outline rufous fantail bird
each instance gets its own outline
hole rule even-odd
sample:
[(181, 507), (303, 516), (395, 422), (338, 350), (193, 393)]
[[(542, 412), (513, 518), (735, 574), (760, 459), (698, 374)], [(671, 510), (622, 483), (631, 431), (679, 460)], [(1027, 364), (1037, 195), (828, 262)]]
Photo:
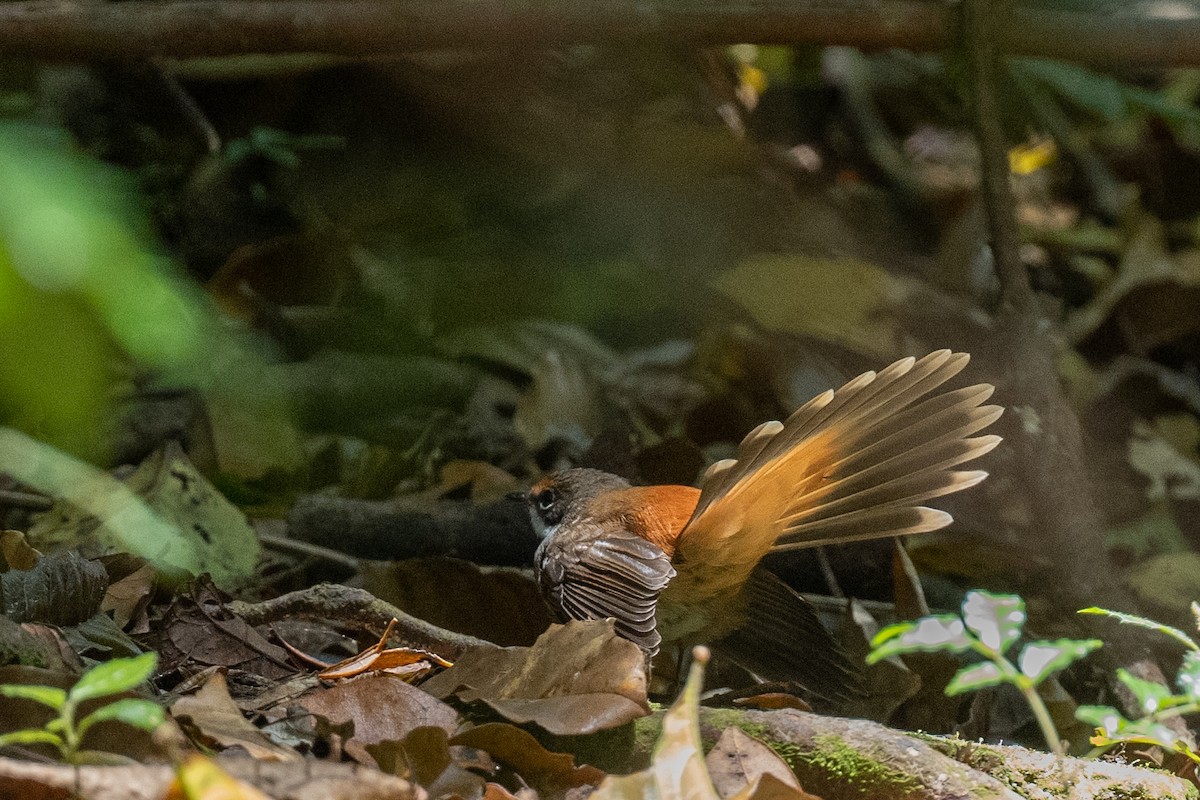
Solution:
[(807, 402), (783, 423), (774, 420), (758, 426), (741, 441), (735, 457), (714, 463), (701, 477), (700, 486), (633, 486), (619, 476), (592, 469), (570, 469), (545, 476), (528, 493), (532, 519), (542, 538), (534, 559), (539, 587), (558, 620), (613, 618), (617, 633), (634, 642), (651, 658), (663, 644), (714, 643), (763, 679), (825, 683), (825, 695), (839, 693), (851, 668), (802, 597), (758, 565), (767, 553), (935, 531), (952, 523), (949, 513), (924, 506), (925, 501), (975, 486), (988, 473), (953, 469), (992, 450), (1001, 440), (997, 435), (974, 436), (1002, 415), (1000, 406), (983, 405), (995, 388), (986, 384), (934, 393), (967, 365), (970, 355), (941, 350), (919, 359), (905, 358), (876, 373), (868, 372)]

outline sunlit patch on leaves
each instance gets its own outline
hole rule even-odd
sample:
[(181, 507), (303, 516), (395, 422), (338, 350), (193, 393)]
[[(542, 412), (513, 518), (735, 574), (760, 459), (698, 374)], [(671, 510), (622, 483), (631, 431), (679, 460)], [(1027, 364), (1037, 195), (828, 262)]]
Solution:
[(1168, 637), (1188, 648), (1176, 675), (1175, 684), (1179, 691), (1175, 693), (1160, 683), (1141, 678), (1124, 669), (1117, 670), (1117, 678), (1132, 695), (1142, 713), (1140, 719), (1130, 720), (1114, 707), (1097, 705), (1080, 706), (1076, 711), (1076, 719), (1096, 727), (1091, 742), (1100, 751), (1124, 743), (1152, 744), (1180, 754), (1199, 764), (1200, 757), (1178, 733), (1162, 721), (1167, 719), (1200, 711), (1200, 648), (1192, 637), (1180, 630), (1142, 617), (1090, 606), (1078, 613), (1107, 616), (1122, 623), (1150, 630)]

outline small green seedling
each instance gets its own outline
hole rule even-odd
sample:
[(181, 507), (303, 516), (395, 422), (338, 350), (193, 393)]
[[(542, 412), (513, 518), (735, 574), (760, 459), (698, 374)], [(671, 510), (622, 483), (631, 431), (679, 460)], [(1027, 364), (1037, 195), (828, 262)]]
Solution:
[(84, 673), (69, 692), (59, 688), (39, 685), (8, 684), (0, 685), (0, 696), (30, 700), (46, 705), (59, 713), (41, 729), (24, 729), (0, 735), (0, 746), (28, 744), (49, 744), (57, 747), (64, 761), (77, 764), (82, 753), (80, 745), (87, 731), (99, 722), (114, 720), (146, 730), (152, 730), (163, 722), (164, 714), (161, 706), (147, 700), (126, 698), (102, 706), (77, 721), (76, 714), (81, 703), (131, 690), (149, 678), (157, 665), (157, 654), (150, 652), (131, 658), (114, 659), (96, 666)]
[(944, 690), (948, 696), (1006, 683), (1015, 686), (1026, 699), (1051, 750), (1062, 755), (1064, 749), (1048, 710), (1036, 690), (1037, 686), (1053, 674), (1102, 646), (1102, 641), (1064, 639), (1030, 642), (1023, 647), (1015, 664), (1004, 655), (1019, 638), (1027, 617), (1023, 599), (1014, 595), (998, 595), (976, 590), (967, 593), (963, 603), (961, 617), (954, 615), (935, 615), (886, 627), (874, 637), (867, 663), (872, 664), (890, 657), (919, 652), (977, 653), (987, 660), (963, 667), (955, 675)]
[[(1095, 607), (1078, 612), (1105, 616), (1168, 636), (1188, 648), (1176, 677), (1177, 695), (1161, 684), (1139, 678), (1123, 669), (1118, 669), (1117, 678), (1134, 696), (1143, 714), (1138, 720), (1129, 720), (1116, 709), (1109, 706), (1090, 705), (1080, 706), (1076, 711), (1076, 719), (1095, 726), (1096, 732), (1091, 741), (1096, 747), (1095, 755), (1121, 743), (1136, 743), (1156, 745), (1181, 754), (1199, 764), (1200, 757), (1177, 733), (1164, 723), (1166, 719), (1200, 711), (1200, 645), (1194, 639), (1178, 629), (1140, 617)], [(1200, 608), (1193, 604), (1193, 612), (1200, 612)]]

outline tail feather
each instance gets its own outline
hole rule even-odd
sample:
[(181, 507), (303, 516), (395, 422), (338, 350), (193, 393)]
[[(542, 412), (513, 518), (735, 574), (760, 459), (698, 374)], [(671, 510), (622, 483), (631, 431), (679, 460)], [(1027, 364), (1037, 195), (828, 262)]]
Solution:
[(752, 573), (739, 598), (744, 606), (745, 624), (713, 644), (714, 649), (766, 681), (798, 681), (811, 691), (821, 705), (833, 707), (862, 696), (862, 667), (850, 659), (836, 639), (822, 624), (816, 609), (775, 575), (760, 567)]
[[(1001, 440), (995, 436), (975, 436), (1002, 415), (1000, 406), (984, 405), (994, 388), (985, 384), (933, 393), (967, 366), (969, 355), (942, 349), (919, 359), (905, 358), (876, 373), (866, 372), (835, 391), (825, 392), (800, 408), (783, 423), (764, 423), (749, 434), (740, 444), (736, 458), (714, 464), (704, 476), (697, 508), (676, 542), (677, 584), (701, 593), (725, 591), (744, 582), (756, 563), (771, 549), (792, 549), (830, 542), (853, 541), (936, 530), (951, 523), (950, 515), (920, 505), (928, 500), (964, 489), (982, 480), (987, 473), (952, 469), (992, 450)], [(719, 577), (688, 574), (695, 564), (719, 568)]]
[(798, 541), (776, 545), (774, 551), (778, 552), (812, 547), (824, 544), (847, 543), (879, 538), (874, 530), (887, 530), (889, 536), (900, 536), (931, 532), (948, 526), (954, 519), (947, 512), (922, 506), (896, 508), (892, 507), (862, 509), (833, 518), (821, 520), (818, 524), (820, 536), (809, 535)]

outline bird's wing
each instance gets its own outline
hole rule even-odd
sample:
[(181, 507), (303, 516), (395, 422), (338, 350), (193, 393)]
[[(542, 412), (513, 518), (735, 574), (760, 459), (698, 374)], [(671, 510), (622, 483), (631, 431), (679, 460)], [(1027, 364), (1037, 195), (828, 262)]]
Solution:
[[(866, 372), (835, 391), (825, 392), (797, 410), (785, 423), (768, 422), (755, 429), (740, 444), (736, 458), (716, 463), (702, 477), (700, 498), (692, 517), (678, 537), (674, 562), (680, 573), (679, 584), (705, 595), (740, 588), (760, 559), (769, 551), (925, 532), (943, 528), (952, 521), (950, 514), (923, 506), (924, 501), (971, 487), (987, 476), (983, 471), (958, 471), (952, 468), (985, 454), (1000, 442), (999, 436), (973, 436), (1001, 416), (1001, 407), (983, 404), (994, 390), (986, 384), (932, 394), (967, 365), (969, 355), (942, 350), (919, 359), (901, 359), (878, 373)], [(704, 576), (690, 574), (703, 568)]]
[(542, 593), (559, 619), (613, 619), (618, 634), (636, 643), (651, 657), (658, 652), (661, 638), (656, 628), (655, 609), (658, 596), (675, 574), (670, 560), (661, 548), (626, 530), (609, 531), (593, 536), (548, 538), (537, 556)]

